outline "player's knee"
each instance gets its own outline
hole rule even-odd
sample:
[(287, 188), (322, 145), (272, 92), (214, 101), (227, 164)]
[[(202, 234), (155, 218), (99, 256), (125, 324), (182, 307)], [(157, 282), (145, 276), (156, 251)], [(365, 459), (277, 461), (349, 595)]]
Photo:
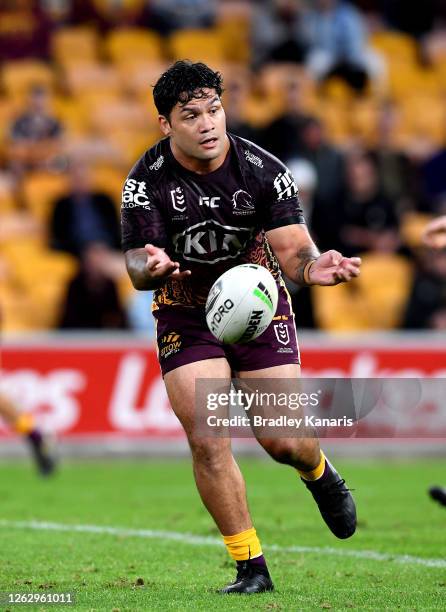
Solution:
[(288, 464), (292, 464), (295, 459), (296, 451), (296, 446), (293, 441), (281, 439), (272, 439), (262, 443), (263, 447), (274, 460), (280, 463)]
[(318, 449), (317, 440), (313, 439), (276, 439), (270, 440), (262, 445), (265, 449), (275, 461), (301, 469), (305, 469), (307, 465), (313, 465), (318, 455)]
[(190, 440), (190, 445), (192, 453), (194, 465), (197, 468), (211, 472), (223, 471), (227, 469), (228, 463), (231, 459), (231, 450), (227, 440), (211, 439), (213, 440), (200, 439), (202, 440)]

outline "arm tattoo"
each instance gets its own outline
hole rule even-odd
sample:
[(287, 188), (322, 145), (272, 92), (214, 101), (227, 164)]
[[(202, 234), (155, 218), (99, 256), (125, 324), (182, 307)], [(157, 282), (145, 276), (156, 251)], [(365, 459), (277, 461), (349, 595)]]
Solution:
[(146, 267), (147, 261), (147, 254), (145, 251), (139, 252), (126, 252), (126, 264), (128, 273), (132, 281), (134, 287), (138, 290), (149, 290), (158, 288), (163, 283), (158, 280), (151, 279)]
[(319, 257), (320, 253), (314, 244), (309, 246), (308, 244), (298, 250), (297, 254), (298, 262), (294, 280), (300, 285), (305, 285), (307, 284), (304, 277), (304, 271), (307, 264), (312, 261)]

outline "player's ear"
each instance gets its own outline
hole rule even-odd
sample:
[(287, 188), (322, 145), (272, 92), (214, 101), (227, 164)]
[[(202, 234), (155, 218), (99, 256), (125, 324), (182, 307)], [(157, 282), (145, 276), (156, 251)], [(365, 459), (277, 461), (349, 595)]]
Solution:
[(161, 130), (165, 137), (166, 136), (170, 136), (171, 132), (171, 125), (168, 118), (162, 115), (158, 117)]

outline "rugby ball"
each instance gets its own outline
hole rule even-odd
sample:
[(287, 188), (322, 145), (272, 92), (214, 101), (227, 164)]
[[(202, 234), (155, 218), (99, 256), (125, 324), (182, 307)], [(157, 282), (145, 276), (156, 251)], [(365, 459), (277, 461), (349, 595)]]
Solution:
[(212, 334), (220, 341), (227, 344), (240, 343), (246, 343), (260, 336), (270, 324), (276, 312), (278, 299), (278, 291), (276, 283), (270, 272), (263, 267), (255, 264), (243, 264), (232, 268), (221, 275), (213, 285), (208, 296), (205, 309), (207, 324)]

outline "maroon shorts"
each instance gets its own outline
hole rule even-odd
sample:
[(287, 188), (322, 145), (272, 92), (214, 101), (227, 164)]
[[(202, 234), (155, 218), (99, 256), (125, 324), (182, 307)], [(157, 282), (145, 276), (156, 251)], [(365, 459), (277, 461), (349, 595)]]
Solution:
[(245, 344), (223, 344), (216, 339), (209, 330), (206, 321), (204, 308), (190, 308), (178, 306), (163, 307), (153, 313), (157, 322), (157, 334), (158, 356), (163, 376), (168, 372), (186, 364), (212, 358), (225, 357), (234, 372), (256, 370), (284, 364), (300, 364), (300, 358), (293, 313), (285, 290), (280, 288), (276, 315), (267, 330), (256, 339)]

